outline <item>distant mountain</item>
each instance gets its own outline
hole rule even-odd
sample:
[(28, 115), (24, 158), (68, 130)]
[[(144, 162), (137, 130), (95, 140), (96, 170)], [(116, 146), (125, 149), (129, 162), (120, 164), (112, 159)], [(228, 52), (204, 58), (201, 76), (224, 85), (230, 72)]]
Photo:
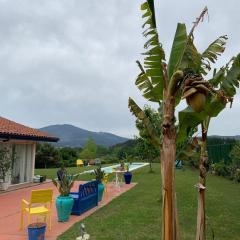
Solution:
[(67, 124), (64, 124), (60, 125), (52, 125), (41, 128), (39, 130), (47, 132), (51, 135), (55, 136), (61, 139), (59, 141), (56, 145), (58, 146), (65, 147), (83, 147), (88, 139), (91, 138), (95, 141), (97, 145), (110, 146), (125, 142), (125, 141), (130, 140), (129, 139), (105, 132), (94, 132), (79, 128), (75, 126)]
[(111, 146), (111, 148), (118, 148), (116, 147), (125, 148), (132, 148), (136, 145), (137, 141), (136, 139), (130, 139), (124, 142), (120, 143), (119, 143), (115, 145)]

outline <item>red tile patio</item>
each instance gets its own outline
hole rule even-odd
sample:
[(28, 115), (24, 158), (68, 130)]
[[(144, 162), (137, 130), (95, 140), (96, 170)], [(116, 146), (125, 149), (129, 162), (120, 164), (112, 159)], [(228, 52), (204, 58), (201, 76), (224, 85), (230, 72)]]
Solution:
[[(36, 189), (54, 188), (54, 195), (53, 200), (55, 203), (55, 200), (58, 195), (57, 189), (55, 187), (52, 183), (44, 183), (39, 185), (0, 194), (0, 240), (19, 240), (28, 239), (27, 232), (27, 220), (25, 217), (24, 221), (25, 225), (23, 230), (20, 232), (19, 225), (20, 221), (21, 199), (29, 200), (31, 190)], [(61, 223), (57, 221), (57, 215), (56, 211), (55, 204), (53, 204), (53, 210), (52, 229), (51, 231), (47, 230), (46, 233), (46, 240), (52, 240), (57, 238), (57, 236), (64, 232), (69, 228), (76, 222), (80, 221), (86, 217), (90, 215), (100, 208), (107, 204), (112, 200), (130, 189), (135, 186), (135, 184), (125, 185), (127, 184), (122, 185), (120, 189), (109, 182), (108, 187), (108, 194), (105, 195), (99, 206), (92, 209), (88, 211), (80, 216), (75, 216), (71, 215), (69, 221), (65, 223)], [(75, 182), (73, 189), (73, 191), (77, 190), (80, 182)], [(31, 221), (34, 222), (34, 216)]]

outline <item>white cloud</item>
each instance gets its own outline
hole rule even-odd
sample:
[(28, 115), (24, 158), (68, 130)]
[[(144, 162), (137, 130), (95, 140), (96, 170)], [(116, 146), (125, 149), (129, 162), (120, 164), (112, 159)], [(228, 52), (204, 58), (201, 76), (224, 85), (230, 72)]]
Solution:
[[(127, 101), (129, 96), (133, 97), (141, 106), (146, 103), (134, 85), (134, 81), (138, 71), (135, 61), (143, 50), (142, 25), (141, 14), (139, 8), (142, 1), (116, 0), (98, 0), (86, 1), (70, 0), (52, 1), (23, 0), (19, 1), (0, 1), (0, 82), (1, 96), (0, 115), (30, 126), (37, 127), (58, 123), (70, 123), (89, 130), (106, 131), (129, 137), (135, 133), (134, 120), (127, 107)], [(189, 28), (192, 22), (206, 4), (209, 5), (210, 23), (203, 22), (197, 30), (195, 37), (199, 45), (199, 49), (203, 49), (217, 37), (223, 34), (228, 34), (230, 38), (226, 52), (220, 60), (218, 66), (222, 65), (234, 54), (239, 51), (239, 35), (237, 28), (240, 18), (238, 11), (240, 4), (237, 0), (234, 4), (222, 5), (217, 0), (209, 1), (175, 1), (158, 0), (155, 4), (160, 37), (168, 56), (177, 22), (186, 22)], [(237, 117), (240, 107), (237, 98), (232, 109), (222, 113), (218, 120), (214, 120), (210, 133), (227, 135), (239, 134)]]

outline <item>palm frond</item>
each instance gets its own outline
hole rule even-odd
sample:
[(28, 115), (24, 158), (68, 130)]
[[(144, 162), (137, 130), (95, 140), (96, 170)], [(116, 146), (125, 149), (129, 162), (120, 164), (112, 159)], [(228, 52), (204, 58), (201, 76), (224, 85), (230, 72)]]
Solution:
[(180, 68), (183, 69), (190, 69), (194, 71), (195, 73), (199, 73), (200, 72), (201, 62), (201, 56), (198, 51), (195, 45), (194, 46), (193, 38), (189, 37), (188, 36), (188, 41), (182, 58), (181, 62), (179, 65)]
[(177, 71), (180, 64), (185, 51), (188, 40), (188, 38), (185, 24), (178, 23), (175, 35), (172, 46), (171, 51), (171, 52), (168, 64), (168, 77), (171, 78), (175, 71)]
[(225, 78), (226, 66), (222, 67), (217, 71), (216, 69), (214, 69), (213, 78), (208, 81), (213, 87), (217, 88), (219, 85), (224, 79)]
[[(143, 95), (146, 99), (151, 101), (158, 102), (162, 100), (163, 85), (164, 79), (163, 66), (163, 62), (165, 59), (165, 54), (161, 44), (159, 40), (158, 34), (156, 28), (156, 23), (154, 7), (154, 0), (148, 0), (141, 5), (141, 9), (143, 12), (142, 18), (146, 20), (145, 21), (142, 27), (144, 28), (143, 36), (147, 38), (147, 42), (143, 45), (147, 52), (142, 53), (144, 56), (144, 67), (146, 71), (143, 70), (143, 67), (141, 67), (141, 73), (137, 76), (136, 84), (143, 93)], [(140, 65), (139, 61), (137, 65)]]
[(189, 158), (191, 158), (199, 156), (199, 155), (196, 150), (197, 144), (196, 145), (197, 139), (197, 138), (192, 136), (198, 131), (197, 127), (194, 128), (190, 128), (190, 129), (185, 140), (184, 141), (177, 144), (176, 149), (176, 159), (185, 160), (189, 160)]
[(156, 73), (160, 70), (158, 68), (154, 69), (147, 69), (145, 73), (145, 71), (139, 61), (136, 62), (141, 70), (141, 72), (137, 77), (137, 78), (135, 82), (136, 85), (142, 93), (143, 96), (147, 99), (153, 102), (158, 102), (158, 104), (161, 100), (163, 95), (163, 90), (162, 92), (163, 86), (163, 85), (161, 81), (159, 83), (158, 79), (159, 78), (155, 76), (149, 77), (149, 74), (158, 74)]
[(236, 55), (238, 56), (232, 58), (225, 66), (221, 67), (218, 71), (214, 71), (214, 73), (213, 78), (209, 80), (209, 83), (216, 88), (218, 87), (220, 91), (224, 92), (225, 97), (232, 97), (236, 94), (236, 90), (239, 86), (240, 80), (240, 54)]
[(211, 63), (215, 63), (218, 57), (219, 56), (224, 52), (225, 48), (226, 42), (228, 38), (226, 35), (223, 35), (218, 38), (208, 46), (208, 47), (201, 55), (201, 73), (205, 75), (207, 75), (208, 71), (212, 70), (211, 69)]
[(191, 107), (187, 106), (189, 107), (187, 107), (178, 113), (178, 117), (179, 121), (177, 128), (177, 145), (180, 145), (190, 136), (193, 129), (197, 128), (198, 125), (203, 122), (203, 121), (206, 117), (207, 116), (205, 112), (201, 111), (203, 112), (198, 113), (193, 111)]
[(236, 88), (240, 87), (239, 86), (240, 78), (240, 54), (236, 55), (238, 56), (232, 58), (232, 64), (230, 68), (227, 67), (226, 72), (226, 76), (221, 83), (221, 90), (223, 90), (226, 94), (227, 96), (231, 97), (235, 95), (236, 93)]

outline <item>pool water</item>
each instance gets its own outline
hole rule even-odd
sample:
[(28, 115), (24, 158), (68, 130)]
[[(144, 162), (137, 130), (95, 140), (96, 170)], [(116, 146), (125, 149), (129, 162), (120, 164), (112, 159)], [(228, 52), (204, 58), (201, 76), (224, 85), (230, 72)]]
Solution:
[[(133, 171), (142, 167), (149, 165), (149, 163), (142, 163), (138, 162), (134, 162), (130, 164), (129, 167), (129, 171)], [(119, 167), (121, 165), (119, 164), (114, 164), (116, 165), (112, 165), (107, 167), (100, 168), (106, 173), (111, 173), (113, 172), (113, 168)], [(93, 170), (87, 170), (89, 171), (85, 171), (81, 174), (86, 173), (91, 173), (95, 171)]]

